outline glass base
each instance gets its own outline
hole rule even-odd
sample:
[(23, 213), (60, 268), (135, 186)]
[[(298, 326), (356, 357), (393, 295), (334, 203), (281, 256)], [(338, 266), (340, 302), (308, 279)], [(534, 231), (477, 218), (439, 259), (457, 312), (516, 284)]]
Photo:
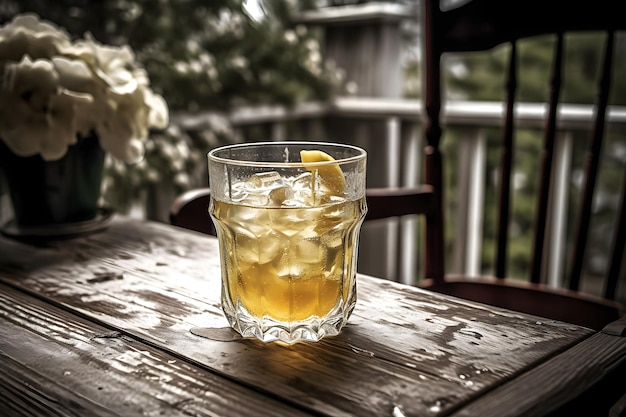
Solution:
[(282, 342), (288, 344), (292, 344), (300, 342), (319, 342), (322, 338), (338, 335), (347, 322), (356, 304), (356, 297), (347, 304), (337, 307), (324, 317), (313, 316), (305, 320), (294, 322), (281, 322), (266, 316), (262, 318), (255, 317), (241, 305), (223, 308), (226, 317), (232, 328), (245, 338), (255, 338), (264, 342)]

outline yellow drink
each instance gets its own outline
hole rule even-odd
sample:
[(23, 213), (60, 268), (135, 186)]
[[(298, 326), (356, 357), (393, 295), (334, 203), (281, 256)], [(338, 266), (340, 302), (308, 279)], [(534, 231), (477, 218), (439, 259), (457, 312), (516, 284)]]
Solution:
[(269, 318), (281, 322), (292, 322), (305, 320), (312, 317), (324, 317), (336, 309), (350, 302), (354, 279), (356, 236), (355, 230), (359, 227), (365, 211), (365, 203), (362, 199), (357, 201), (337, 201), (317, 207), (254, 207), (213, 201), (211, 212), (219, 231), (222, 257), (224, 267), (224, 291), (229, 297), (228, 302), (236, 309), (243, 308), (258, 319)]
[(216, 149), (208, 153), (211, 194), (209, 212), (217, 229), (220, 248), (222, 281), (221, 302), (223, 311), (231, 327), (245, 337), (253, 337), (265, 342), (278, 341), (290, 344), (302, 341), (318, 341), (323, 337), (337, 335), (346, 324), (356, 304), (356, 272), (359, 230), (367, 210), (365, 195), (366, 151), (353, 146), (320, 142), (285, 142), (248, 143), (229, 145)]

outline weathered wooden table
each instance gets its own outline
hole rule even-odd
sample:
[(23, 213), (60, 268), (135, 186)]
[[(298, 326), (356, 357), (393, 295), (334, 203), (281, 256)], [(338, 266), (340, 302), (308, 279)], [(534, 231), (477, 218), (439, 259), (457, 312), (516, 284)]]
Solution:
[(358, 276), (358, 304), (342, 335), (312, 344), (278, 345), (237, 338), (226, 326), (219, 304), (220, 278), (217, 239), (167, 225), (116, 216), (104, 232), (38, 247), (0, 237), (0, 415), (143, 416), (305, 416), (316, 415), (393, 416), (544, 416), (596, 410), (602, 416), (626, 391), (626, 338), (615, 334), (622, 330), (601, 332), (463, 301), (384, 280)]

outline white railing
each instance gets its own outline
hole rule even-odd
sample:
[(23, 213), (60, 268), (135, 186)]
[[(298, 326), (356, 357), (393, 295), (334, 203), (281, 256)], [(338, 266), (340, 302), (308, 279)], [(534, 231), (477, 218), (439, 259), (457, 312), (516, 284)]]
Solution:
[[(288, 139), (285, 127), (287, 122), (316, 120), (321, 124), (326, 117), (380, 121), (385, 127), (383, 137), (371, 144), (377, 150), (369, 153), (369, 160), (384, 158), (385, 171), (382, 185), (392, 187), (416, 185), (420, 182), (422, 137), (421, 130), (422, 104), (419, 100), (343, 97), (328, 103), (304, 103), (289, 109), (279, 106), (267, 106), (238, 108), (227, 116), (235, 130), (243, 131), (247, 126), (269, 124), (271, 140)], [(461, 181), (458, 186), (455, 238), (456, 242), (453, 257), (453, 271), (471, 275), (479, 274), (481, 252), (484, 187), (484, 170), (477, 168), (485, 165), (486, 149), (483, 128), (502, 125), (504, 110), (503, 102), (448, 102), (442, 110), (442, 122), (451, 128), (463, 128), (459, 143), (461, 157), (457, 164)], [(555, 179), (551, 209), (554, 214), (550, 226), (563, 237), (565, 232), (567, 193), (571, 159), (572, 132), (580, 129), (589, 130), (593, 122), (593, 107), (578, 105), (561, 105), (558, 126), (560, 132), (555, 150)], [(414, 285), (418, 259), (416, 255), (417, 241), (417, 222), (412, 218), (386, 224), (385, 243), (387, 252), (384, 270), (378, 270), (373, 273)], [(542, 129), (546, 113), (546, 104), (522, 103), (516, 109), (516, 127)], [(561, 285), (564, 238), (551, 241), (548, 250), (550, 285)], [(626, 107), (613, 107), (608, 110), (607, 121), (610, 128), (626, 131)], [(201, 130), (208, 114), (174, 115), (172, 119), (184, 127)], [(372, 238), (377, 240), (378, 256), (380, 253), (380, 233)], [(374, 263), (380, 265), (381, 257), (377, 256)], [(393, 256), (400, 251), (399, 263)], [(242, 133), (239, 140), (246, 140)]]

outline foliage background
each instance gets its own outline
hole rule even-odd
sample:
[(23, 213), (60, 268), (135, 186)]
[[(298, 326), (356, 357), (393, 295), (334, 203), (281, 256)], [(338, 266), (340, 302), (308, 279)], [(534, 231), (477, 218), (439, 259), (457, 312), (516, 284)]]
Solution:
[[(64, 28), (74, 37), (81, 37), (89, 30), (99, 42), (115, 45), (128, 44), (148, 72), (153, 90), (166, 98), (172, 115), (179, 113), (212, 112), (207, 130), (190, 132), (173, 121), (165, 132), (153, 132), (146, 146), (146, 158), (140, 164), (128, 165), (108, 158), (104, 190), (104, 203), (120, 212), (127, 212), (135, 202), (145, 203), (154, 188), (171, 190), (171, 196), (193, 186), (205, 185), (206, 153), (214, 146), (235, 140), (224, 116), (235, 106), (270, 103), (290, 106), (302, 100), (324, 100), (332, 95), (334, 87), (339, 84), (341, 74), (337, 69), (326, 67), (321, 58), (319, 35), (303, 26), (292, 23), (294, 13), (315, 6), (313, 1), (274, 0), (262, 3), (266, 18), (260, 20), (248, 13), (242, 0), (109, 0), (55, 0), (32, 0), (4, 1), (0, 2), (0, 24), (4, 24), (18, 13), (31, 12)], [(152, 216), (148, 200), (148, 217)]]

